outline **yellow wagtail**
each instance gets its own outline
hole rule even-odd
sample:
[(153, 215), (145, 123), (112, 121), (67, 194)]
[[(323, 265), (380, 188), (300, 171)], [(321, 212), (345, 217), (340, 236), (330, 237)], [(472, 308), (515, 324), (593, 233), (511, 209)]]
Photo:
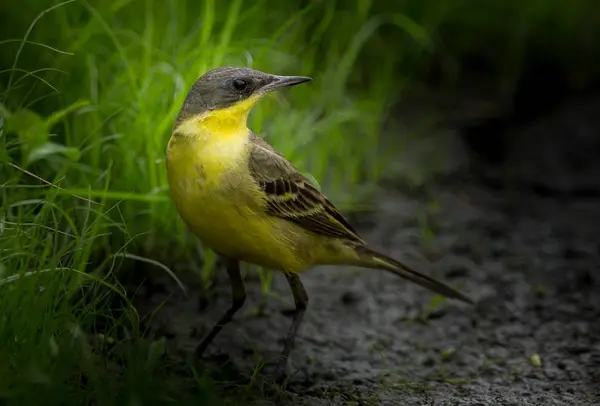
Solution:
[(454, 289), (387, 256), (370, 249), (354, 229), (330, 201), (320, 192), (287, 160), (269, 144), (246, 127), (248, 114), (257, 101), (273, 90), (308, 82), (312, 78), (297, 76), (279, 76), (245, 68), (223, 67), (207, 72), (195, 82), (188, 94), (179, 113), (166, 151), (168, 179), (176, 208), (186, 224), (202, 243), (224, 258), (232, 290), (232, 305), (197, 347), (196, 353), (199, 357), (221, 329), (245, 303), (246, 293), (239, 266), (240, 260), (283, 272), (291, 288), (296, 311), (274, 374), (283, 373), (299, 326), (308, 303), (308, 297), (298, 275), (316, 265), (344, 264), (386, 270), (446, 296), (471, 303), (470, 299)]

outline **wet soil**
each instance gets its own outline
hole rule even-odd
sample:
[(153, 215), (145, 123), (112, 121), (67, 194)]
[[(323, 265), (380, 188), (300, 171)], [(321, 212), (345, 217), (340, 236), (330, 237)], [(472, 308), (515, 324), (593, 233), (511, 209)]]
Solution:
[[(444, 180), (428, 186), (425, 193), (401, 193), (382, 186), (375, 211), (354, 221), (366, 240), (379, 249), (436, 275), (475, 299), (475, 306), (440, 299), (427, 291), (385, 272), (346, 267), (320, 267), (301, 276), (311, 300), (288, 367), (289, 382), (283, 403), (291, 405), (335, 405), (360, 404), (409, 405), (577, 405), (600, 404), (600, 222), (600, 200), (596, 198), (574, 198), (539, 196), (527, 191), (514, 191), (509, 194), (480, 186), (475, 180)], [(213, 342), (206, 355), (208, 359), (228, 359), (226, 369), (242, 376), (251, 376), (260, 362), (276, 358), (291, 320), (292, 298), (284, 277), (275, 273), (268, 303), (261, 315), (255, 308), (265, 298), (254, 272), (246, 276), (248, 299), (245, 306)], [(169, 337), (170, 353), (191, 353), (203, 335), (231, 303), (225, 272), (219, 267), (214, 288), (203, 311), (199, 309), (199, 296), (192, 293), (186, 299), (170, 281), (164, 289), (151, 289), (136, 302), (140, 311), (151, 311), (163, 304), (150, 323), (158, 333)], [(191, 273), (183, 279), (191, 290), (199, 284)]]

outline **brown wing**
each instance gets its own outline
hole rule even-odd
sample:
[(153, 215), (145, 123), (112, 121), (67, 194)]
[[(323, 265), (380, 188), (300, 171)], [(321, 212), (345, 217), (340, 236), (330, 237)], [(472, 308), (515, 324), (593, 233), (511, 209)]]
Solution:
[(265, 193), (267, 197), (267, 209), (269, 214), (291, 221), (315, 233), (331, 237), (342, 238), (357, 242), (363, 243), (362, 239), (334, 205), (299, 172), (296, 168), (264, 140), (253, 133), (249, 133), (252, 146), (249, 163), (250, 170), (255, 180)]

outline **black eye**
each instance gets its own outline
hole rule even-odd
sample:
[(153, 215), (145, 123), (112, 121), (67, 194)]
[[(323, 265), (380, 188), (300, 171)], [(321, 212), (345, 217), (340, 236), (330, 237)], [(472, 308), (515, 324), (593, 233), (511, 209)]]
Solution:
[(233, 81), (233, 85), (236, 90), (241, 91), (245, 90), (247, 87), (247, 83), (245, 80), (241, 79), (236, 79)]

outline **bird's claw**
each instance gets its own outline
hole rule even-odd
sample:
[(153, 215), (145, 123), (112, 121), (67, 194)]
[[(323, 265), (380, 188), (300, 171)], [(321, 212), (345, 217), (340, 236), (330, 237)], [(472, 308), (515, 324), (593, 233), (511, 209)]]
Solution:
[(196, 360), (200, 360), (201, 359), (206, 348), (205, 348), (200, 345), (198, 346), (197, 346), (194, 352), (194, 357)]
[(287, 363), (285, 359), (280, 358), (273, 368), (272, 370), (269, 364), (272, 365), (269, 361), (266, 366), (267, 368), (263, 370), (263, 383), (266, 387), (270, 387), (274, 389), (281, 388), (282, 384), (286, 383), (288, 376), (286, 372)]
[(271, 376), (272, 377), (272, 381), (279, 384), (283, 383), (287, 378), (287, 372), (286, 374), (287, 364), (287, 357), (281, 356), (278, 361), (274, 370)]

